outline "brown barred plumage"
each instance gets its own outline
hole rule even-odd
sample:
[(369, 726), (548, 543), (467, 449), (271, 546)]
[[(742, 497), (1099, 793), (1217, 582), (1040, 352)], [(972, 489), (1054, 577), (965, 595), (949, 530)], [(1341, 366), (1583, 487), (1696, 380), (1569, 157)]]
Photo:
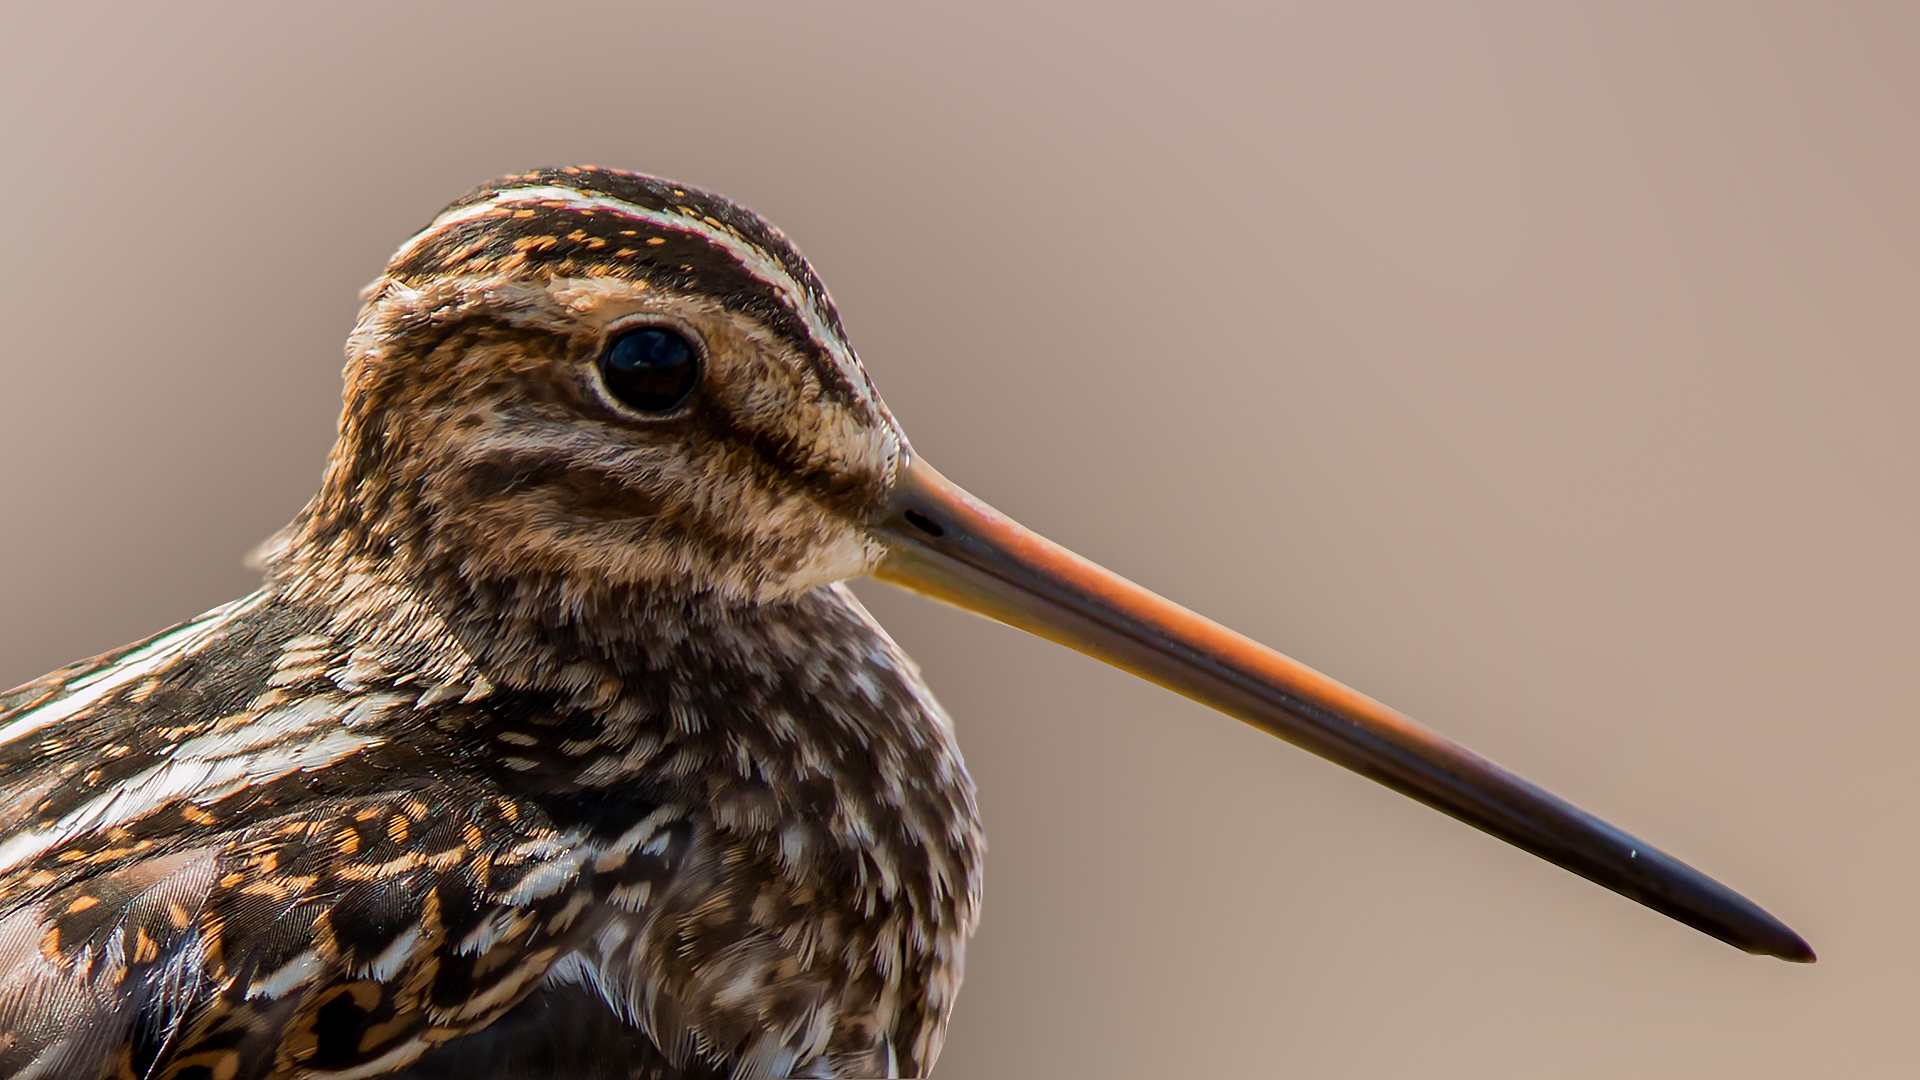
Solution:
[[(979, 904), (983, 844), (974, 794), (948, 724), (910, 663), (840, 582), (872, 572), (1104, 655), (1329, 756), (1745, 948), (1810, 959), (1804, 943), (1739, 897), (1383, 709), (1096, 570), (993, 515), (919, 463), (850, 349), (824, 288), (778, 231), (724, 199), (664, 181), (594, 168), (509, 176), (456, 202), (402, 248), (373, 287), (349, 342), (341, 431), (318, 496), (265, 550), (261, 591), (125, 650), (72, 666), (0, 698), (0, 1078), (239, 1080), (374, 1077), (489, 1079), (922, 1075), (937, 1058)], [(698, 353), (698, 385), (685, 407), (637, 411), (605, 382), (607, 343), (637, 327), (663, 329)]]
[[(936, 1055), (980, 894), (980, 833), (972, 790), (947, 726), (910, 664), (840, 585), (873, 561), (863, 522), (905, 443), (851, 361), (823, 289), (775, 231), (722, 199), (623, 173), (568, 170), (499, 180), (449, 210), (530, 186), (638, 200), (688, 221), (684, 232), (553, 199), (517, 203), (416, 237), (374, 286), (350, 344), (342, 431), (320, 495), (269, 549), (265, 590), (188, 628), (189, 642), (62, 717), (46, 712), (140, 665), (139, 647), (58, 673), (0, 700), (0, 801), (15, 811), (0, 841), (0, 1076), (544, 1076), (577, 1042), (502, 1048), (461, 1037), (574, 998), (572, 1023), (624, 1049), (567, 1076), (920, 1072)], [(637, 315), (670, 320), (704, 342), (707, 375), (698, 412), (668, 423), (628, 424), (580, 379), (608, 323)], [(761, 279), (708, 236), (719, 231), (753, 247), (784, 280)]]

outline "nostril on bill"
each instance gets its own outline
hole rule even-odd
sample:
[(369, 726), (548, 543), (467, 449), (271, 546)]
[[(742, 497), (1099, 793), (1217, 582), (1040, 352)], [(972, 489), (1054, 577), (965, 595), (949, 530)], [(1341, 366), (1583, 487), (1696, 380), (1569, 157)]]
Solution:
[(936, 539), (945, 535), (945, 530), (939, 523), (917, 510), (909, 509), (903, 513), (906, 521), (922, 532)]

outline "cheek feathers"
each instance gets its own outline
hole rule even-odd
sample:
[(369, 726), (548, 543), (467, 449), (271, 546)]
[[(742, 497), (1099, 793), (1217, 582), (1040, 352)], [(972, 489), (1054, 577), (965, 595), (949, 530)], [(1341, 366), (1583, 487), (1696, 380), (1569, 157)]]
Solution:
[[(533, 287), (519, 281), (437, 296), (388, 288), (375, 295), (355, 336), (343, 449), (350, 428), (378, 438), (393, 487), (418, 493), (420, 554), (478, 577), (548, 576), (601, 585), (715, 591), (745, 600), (771, 600), (868, 571), (875, 556), (860, 524), (885, 485), (901, 441), (878, 403), (834, 401), (822, 393), (805, 357), (737, 312), (620, 283)], [(700, 335), (707, 356), (701, 392), (686, 416), (662, 421), (635, 420), (597, 397), (589, 373), (607, 326), (632, 316), (664, 317)]]
[(773, 492), (756, 485), (738, 485), (723, 498), (709, 498), (710, 487), (678, 470), (648, 470), (642, 476), (590, 467), (565, 468), (479, 500), (466, 497), (458, 475), (449, 477), (447, 497), (432, 499), (431, 546), (437, 563), (451, 563), (467, 579), (571, 581), (570, 590), (587, 593), (601, 587), (675, 593), (716, 593), (743, 601), (773, 600), (868, 571), (872, 561), (863, 529), (791, 492)]

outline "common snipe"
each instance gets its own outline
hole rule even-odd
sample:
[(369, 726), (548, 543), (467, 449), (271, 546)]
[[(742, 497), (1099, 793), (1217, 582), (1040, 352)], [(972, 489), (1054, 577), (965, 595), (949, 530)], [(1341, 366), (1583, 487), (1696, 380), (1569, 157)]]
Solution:
[(936, 1060), (980, 901), (982, 841), (974, 794), (949, 725), (910, 664), (842, 583), (868, 573), (1075, 646), (1263, 728), (1746, 950), (1806, 961), (1813, 955), (1789, 929), (1713, 881), (1359, 695), (1054, 547), (954, 488), (915, 455), (854, 356), (824, 288), (779, 232), (723, 198), (653, 178), (597, 169), (563, 169), (503, 178), (459, 200), (400, 248), (373, 287), (348, 345), (344, 415), (319, 495), (265, 550), (262, 590), (138, 644), (62, 670), (0, 698), (0, 1077), (18, 1078), (548, 1078), (921, 1075)]

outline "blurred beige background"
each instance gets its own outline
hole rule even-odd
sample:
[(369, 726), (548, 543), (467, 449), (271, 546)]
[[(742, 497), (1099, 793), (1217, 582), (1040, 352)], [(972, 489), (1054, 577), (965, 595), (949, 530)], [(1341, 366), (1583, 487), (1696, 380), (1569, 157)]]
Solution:
[(1747, 957), (1268, 738), (1064, 650), (876, 586), (862, 592), (924, 666), (958, 720), (992, 831), (988, 906), (939, 1076), (1908, 1077), (1920, 1068), (1920, 567), (1920, 62), (1920, 9), (1909, 3), (1404, 3), (820, 5), (333, 4), (270, 14), (247, 5), (9, 5), (1, 38), (0, 685), (136, 638), (247, 590), (241, 554), (292, 515), (319, 478), (356, 291), (439, 206), (496, 173), (582, 161), (656, 172), (725, 191), (779, 222), (818, 264), (876, 378), (923, 452), (951, 476), (1054, 539), (1382, 698), (1744, 890), (1808, 936), (1823, 959), (1810, 969)]

